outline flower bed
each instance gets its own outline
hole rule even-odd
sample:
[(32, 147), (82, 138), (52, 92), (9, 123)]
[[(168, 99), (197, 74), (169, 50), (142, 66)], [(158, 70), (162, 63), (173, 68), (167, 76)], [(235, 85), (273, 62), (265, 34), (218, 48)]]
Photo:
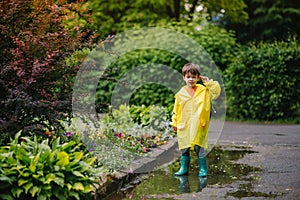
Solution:
[(166, 139), (171, 136), (172, 132), (169, 126), (169, 122), (165, 113), (164, 115), (165, 110), (154, 105), (151, 109), (144, 107), (148, 112), (140, 113), (138, 116), (142, 123), (135, 123), (137, 113), (132, 117), (130, 113), (130, 108), (127, 106), (120, 106), (119, 110), (113, 110), (112, 113), (102, 114), (99, 119), (92, 120), (86, 116), (82, 116), (72, 119), (72, 125), (68, 127), (68, 132), (75, 133), (91, 153), (97, 157), (98, 164), (107, 168), (109, 172), (113, 172), (129, 166), (130, 164), (136, 157), (141, 156), (157, 146), (166, 143)]

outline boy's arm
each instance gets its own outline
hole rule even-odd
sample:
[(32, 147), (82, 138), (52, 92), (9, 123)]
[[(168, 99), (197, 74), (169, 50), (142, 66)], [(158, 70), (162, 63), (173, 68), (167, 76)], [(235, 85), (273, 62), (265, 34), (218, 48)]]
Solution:
[(171, 126), (172, 126), (174, 131), (177, 131), (177, 117), (179, 106), (178, 100), (175, 96), (175, 101), (173, 110), (172, 115), (172, 119)]
[(218, 81), (213, 81), (212, 79), (208, 81), (203, 84), (208, 88), (209, 92), (210, 90), (211, 100), (213, 100), (219, 97), (219, 96), (221, 92), (221, 88)]

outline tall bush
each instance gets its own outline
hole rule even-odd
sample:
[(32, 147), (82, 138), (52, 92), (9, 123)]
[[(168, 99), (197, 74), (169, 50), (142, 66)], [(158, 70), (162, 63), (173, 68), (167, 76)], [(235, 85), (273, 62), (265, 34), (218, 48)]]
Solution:
[(229, 107), (228, 110), (228, 115), (235, 118), (246, 119), (269, 120), (274, 120), (299, 117), (299, 96), (300, 90), (299, 86), (300, 76), (300, 48), (297, 40), (291, 38), (286, 41), (279, 41), (271, 43), (265, 43), (253, 44), (246, 46), (240, 51), (236, 61), (232, 63), (226, 71), (226, 79), (225, 81)]
[(31, 0), (17, 1), (9, 1), (5, 0), (0, 2), (0, 37), (2, 42), (0, 44), (0, 87), (1, 91), (0, 100), (0, 132), (3, 143), (6, 137), (2, 137), (4, 134), (9, 133), (13, 134), (18, 131), (22, 130), (27, 133), (31, 131), (38, 133), (46, 128), (57, 131), (59, 124), (58, 119), (64, 119), (67, 114), (70, 114), (70, 101), (72, 86), (72, 79), (76, 74), (77, 67), (66, 65), (64, 59), (71, 54), (76, 49), (88, 44), (88, 36), (87, 32), (81, 31), (79, 27), (74, 24), (67, 29), (66, 27), (67, 17), (73, 12), (77, 12), (79, 7), (75, 0), (71, 5), (65, 1), (56, 2), (49, 0), (35, 1)]

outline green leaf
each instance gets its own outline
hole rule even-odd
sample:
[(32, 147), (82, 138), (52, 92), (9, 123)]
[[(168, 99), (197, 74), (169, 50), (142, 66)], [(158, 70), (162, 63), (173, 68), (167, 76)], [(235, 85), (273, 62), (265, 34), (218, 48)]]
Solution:
[(85, 193), (89, 193), (93, 191), (94, 191), (94, 187), (91, 186), (93, 185), (88, 185), (86, 186), (85, 187), (85, 188), (83, 192)]
[(64, 187), (64, 178), (56, 177), (53, 181), (57, 184), (62, 187)]
[(19, 171), (20, 175), (24, 177), (28, 177), (32, 174), (30, 170), (29, 169), (25, 169), (22, 173), (22, 171)]
[(52, 146), (52, 151), (56, 150), (58, 147), (60, 142), (60, 138), (59, 137), (53, 141)]
[(32, 176), (33, 178), (38, 179), (42, 176), (44, 175), (42, 174), (33, 174)]
[(20, 194), (24, 191), (23, 190), (22, 188), (12, 188), (11, 191), (14, 197), (19, 198)]
[(43, 194), (44, 195), (39, 195), (37, 198), (37, 200), (47, 200), (47, 196)]
[(63, 195), (65, 194), (61, 194), (61, 192), (53, 192), (54, 195), (60, 200), (67, 200), (67, 198)]
[(70, 147), (74, 145), (75, 144), (77, 143), (75, 141), (71, 141), (67, 143), (64, 143), (62, 146), (62, 150), (65, 150)]
[[(3, 175), (1, 175), (0, 180), (1, 182), (7, 182), (11, 184), (12, 182), (11, 178), (7, 176)], [(2, 184), (3, 184), (4, 183), (2, 183)]]
[(15, 141), (18, 141), (18, 139), (20, 136), (22, 132), (23, 131), (19, 131), (15, 136)]
[[(21, 139), (25, 141), (27, 141), (25, 142), (33, 146), (34, 148), (34, 141), (33, 141), (28, 137), (22, 137)], [(23, 146), (23, 143), (22, 144)]]
[(67, 197), (70, 196), (65, 194), (68, 194), (68, 190), (67, 192), (65, 188), (63, 188), (55, 187), (52, 191), (52, 196), (56, 196), (57, 198), (57, 199), (61, 200), (65, 200), (69, 198)]
[(55, 160), (55, 157), (57, 153), (57, 151), (52, 151), (49, 156), (49, 159), (50, 163), (48, 164), (52, 164)]
[(4, 194), (0, 194), (1, 199), (6, 200), (13, 200), (16, 199), (11, 196), (12, 195)]
[(16, 155), (16, 158), (22, 161), (24, 164), (29, 165), (31, 162), (31, 160), (28, 155), (29, 154), (28, 151), (32, 151), (32, 147), (30, 145), (31, 149), (30, 150), (26, 149), (27, 148), (23, 146), (27, 146), (26, 145), (22, 143), (23, 144), (21, 148), (18, 149), (18, 155)]
[(36, 166), (31, 163), (29, 167), (30, 171), (34, 173), (36, 169)]
[(15, 152), (7, 152), (9, 153), (4, 153), (0, 154), (1, 157), (6, 157), (4, 158), (12, 157), (14, 153)]
[(58, 162), (56, 163), (57, 165), (62, 167), (63, 166), (67, 166), (65, 165), (69, 164), (69, 155), (65, 152), (60, 152), (57, 154)]
[(73, 186), (69, 183), (66, 184), (66, 185), (69, 191), (70, 190), (71, 190)]
[(84, 187), (82, 183), (80, 182), (76, 182), (73, 187), (73, 189), (78, 190), (84, 191), (85, 188)]
[(88, 165), (92, 165), (96, 160), (96, 157), (91, 157), (93, 158), (90, 158), (85, 161)]
[(18, 186), (22, 186), (23, 184), (28, 183), (28, 181), (31, 179), (20, 179), (18, 182)]
[(80, 200), (79, 194), (78, 193), (74, 191), (70, 191), (69, 195), (70, 193), (70, 197), (71, 196), (75, 197), (75, 199)]
[(40, 157), (41, 152), (39, 152), (34, 158), (31, 163), (29, 167), (30, 171), (34, 173), (36, 171), (36, 167)]
[(33, 186), (30, 190), (31, 191), (29, 191), (32, 196), (33, 197), (42, 190), (37, 186)]
[(81, 172), (77, 171), (76, 171), (71, 172), (76, 176), (80, 177), (84, 177), (84, 176)]
[(52, 186), (50, 185), (45, 185), (45, 184), (41, 186), (43, 192), (48, 192), (48, 190), (51, 191), (52, 190)]
[(64, 178), (65, 177), (64, 173), (58, 172), (57, 171), (56, 176), (59, 177)]
[(55, 174), (51, 173), (46, 175), (46, 179), (44, 183), (45, 184), (49, 184), (56, 178)]
[(75, 159), (76, 161), (80, 161), (83, 156), (83, 152), (75, 152), (74, 155), (75, 155)]
[(26, 186), (25, 184), (23, 188), (25, 189), (25, 193), (27, 194), (29, 190), (33, 185), (33, 183), (31, 182), (29, 183), (26, 184)]
[(59, 171), (60, 169), (60, 167), (56, 165), (54, 165), (54, 171)]

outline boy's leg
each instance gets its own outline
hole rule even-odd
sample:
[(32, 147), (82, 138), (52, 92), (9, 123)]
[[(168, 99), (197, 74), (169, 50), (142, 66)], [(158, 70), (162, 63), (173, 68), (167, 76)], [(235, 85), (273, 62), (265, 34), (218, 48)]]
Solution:
[(204, 149), (204, 148), (201, 147), (197, 145), (195, 145), (194, 149), (198, 157), (199, 171), (198, 176), (201, 177), (206, 177), (208, 175), (208, 171), (206, 159), (206, 153)]
[(182, 156), (188, 156), (189, 158), (190, 154), (190, 148), (184, 148), (186, 149), (181, 149), (180, 151)]
[(180, 164), (180, 168), (179, 171), (178, 171), (173, 175), (177, 176), (181, 176), (186, 175), (188, 174), (190, 159), (190, 148), (188, 148), (180, 150), (181, 152)]

